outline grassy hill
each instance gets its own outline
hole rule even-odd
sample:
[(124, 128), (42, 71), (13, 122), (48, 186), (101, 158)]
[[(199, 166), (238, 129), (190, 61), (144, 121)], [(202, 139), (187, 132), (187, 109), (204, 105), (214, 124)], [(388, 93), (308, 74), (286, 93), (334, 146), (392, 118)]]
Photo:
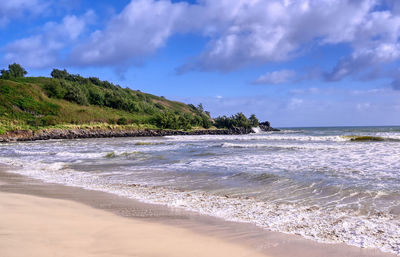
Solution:
[(197, 107), (179, 102), (168, 100), (164, 98), (115, 85), (107, 81), (102, 81), (95, 77), (85, 78), (78, 75), (73, 75), (64, 70), (53, 70), (51, 78), (45, 77), (30, 77), (4, 78), (0, 79), (0, 134), (8, 131), (23, 130), (34, 130), (52, 127), (62, 128), (116, 126), (135, 128), (145, 128), (178, 129), (189, 130), (193, 128), (210, 128), (211, 120), (208, 113)]

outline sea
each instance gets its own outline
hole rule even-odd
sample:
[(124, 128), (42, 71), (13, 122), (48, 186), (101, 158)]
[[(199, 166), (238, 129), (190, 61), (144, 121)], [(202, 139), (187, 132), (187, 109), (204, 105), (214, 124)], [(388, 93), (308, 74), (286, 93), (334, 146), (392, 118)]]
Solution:
[(287, 128), (277, 132), (261, 132), (258, 128), (254, 128), (255, 133), (244, 135), (171, 136), (146, 138), (113, 138), (0, 143), (0, 163), (14, 166), (11, 171), (48, 182), (107, 192), (149, 203), (184, 209), (233, 221), (251, 223), (268, 230), (299, 235), (322, 243), (341, 243), (366, 248), (377, 248), (383, 251), (400, 255), (400, 127), (326, 127), (322, 128)]

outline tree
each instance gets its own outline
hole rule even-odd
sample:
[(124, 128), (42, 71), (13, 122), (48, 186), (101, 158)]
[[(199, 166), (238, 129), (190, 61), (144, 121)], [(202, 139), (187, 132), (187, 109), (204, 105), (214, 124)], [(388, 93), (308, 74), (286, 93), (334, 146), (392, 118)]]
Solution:
[(200, 103), (197, 107), (198, 110), (202, 112), (204, 111), (204, 109), (202, 103)]
[(259, 126), (259, 121), (255, 115), (256, 114), (251, 114), (251, 116), (249, 118), (250, 125), (253, 127), (255, 127)]
[(23, 77), (27, 74), (27, 71), (20, 65), (15, 63), (8, 66), (9, 68), (10, 77), (14, 78)]
[(214, 119), (214, 125), (218, 128), (226, 128), (230, 129), (239, 128), (244, 128), (248, 129), (252, 126), (249, 121), (244, 114), (240, 112), (230, 117), (222, 116), (223, 117), (218, 117)]
[(3, 70), (0, 71), (1, 73), (1, 74), (0, 78), (3, 79), (10, 79), (10, 75), (9, 71), (3, 69)]
[(51, 71), (51, 75), (53, 78), (60, 79), (67, 79), (70, 75), (65, 68), (64, 70), (53, 69), (52, 73)]
[(1, 76), (0, 78), (5, 79), (15, 78), (24, 77), (27, 73), (27, 71), (20, 65), (15, 63), (8, 65), (9, 70), (1, 70)]
[(240, 112), (240, 113), (235, 114), (232, 118), (234, 121), (234, 126), (244, 128), (251, 128), (250, 122), (249, 121), (244, 114)]

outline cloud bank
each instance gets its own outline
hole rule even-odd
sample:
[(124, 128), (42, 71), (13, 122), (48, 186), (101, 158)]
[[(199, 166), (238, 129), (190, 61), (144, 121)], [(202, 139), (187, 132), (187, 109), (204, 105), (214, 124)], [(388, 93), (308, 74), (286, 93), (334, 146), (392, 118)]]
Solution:
[[(337, 81), (350, 76), (359, 79), (373, 79), (383, 75), (381, 66), (400, 60), (400, 45), (398, 41), (400, 34), (400, 5), (398, 1), (358, 0), (238, 0), (234, 1), (224, 0), (199, 0), (194, 4), (183, 2), (172, 2), (168, 0), (132, 0), (121, 12), (111, 19), (105, 27), (91, 32), (84, 38), (75, 41), (81, 34), (80, 28), (85, 25), (76, 25), (77, 21), (68, 22), (64, 20), (50, 29), (45, 29), (43, 34), (21, 39), (7, 46), (6, 59), (18, 61), (28, 55), (28, 66), (39, 67), (32, 59), (42, 56), (45, 61), (42, 66), (49, 65), (60, 59), (59, 52), (66, 47), (65, 43), (53, 39), (47, 31), (53, 30), (58, 31), (61, 25), (66, 32), (62, 37), (68, 38), (72, 48), (66, 59), (73, 66), (113, 66), (130, 65), (140, 63), (147, 57), (168, 44), (168, 39), (175, 35), (192, 33), (204, 37), (208, 42), (202, 51), (178, 68), (179, 73), (194, 71), (212, 71), (229, 72), (246, 66), (289, 61), (304, 55), (318, 47), (344, 44), (349, 46), (351, 53), (341, 58), (332, 69), (322, 72), (321, 79), (328, 81)], [(12, 1), (6, 0), (6, 9), (0, 12), (0, 23), (6, 24), (10, 18), (5, 10), (13, 10), (17, 8), (17, 14), (22, 13), (30, 6), (35, 11), (40, 0), (24, 0)], [(290, 74), (282, 73), (264, 74), (254, 83), (282, 83)]]

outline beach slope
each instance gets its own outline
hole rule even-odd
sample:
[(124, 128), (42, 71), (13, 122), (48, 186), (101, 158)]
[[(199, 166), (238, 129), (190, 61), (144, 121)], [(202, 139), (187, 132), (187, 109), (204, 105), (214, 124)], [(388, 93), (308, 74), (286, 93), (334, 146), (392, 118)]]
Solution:
[(72, 256), (76, 257), (83, 256), (162, 256), (166, 257), (208, 256), (252, 257), (265, 256), (248, 248), (219, 239), (202, 235), (183, 229), (155, 223), (150, 223), (140, 220), (121, 217), (108, 212), (92, 208), (82, 204), (65, 200), (43, 198), (27, 195), (4, 193), (0, 193), (0, 248), (2, 257), (37, 256)]

